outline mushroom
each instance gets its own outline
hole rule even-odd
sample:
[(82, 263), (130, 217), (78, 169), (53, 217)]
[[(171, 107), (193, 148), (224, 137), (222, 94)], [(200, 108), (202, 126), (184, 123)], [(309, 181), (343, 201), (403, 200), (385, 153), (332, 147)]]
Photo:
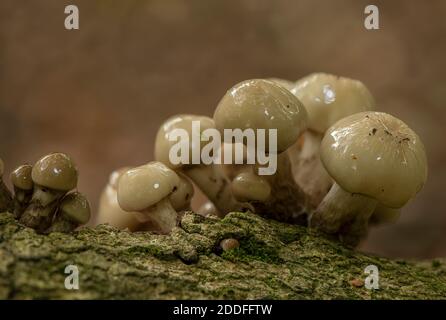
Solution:
[(31, 165), (26, 164), (20, 166), (13, 171), (10, 175), (10, 179), (14, 189), (14, 215), (18, 220), (28, 205), (32, 197), (34, 184), (31, 177), (32, 167)]
[(290, 90), (294, 88), (295, 84), (295, 82), (285, 79), (278, 78), (272, 77), (273, 78), (269, 78), (265, 79), (273, 82), (275, 82), (274, 83), (283, 87), (288, 90)]
[(11, 210), (12, 208), (12, 197), (10, 192), (6, 186), (3, 181), (4, 165), (3, 161), (0, 157), (0, 213), (6, 211)]
[(236, 249), (240, 247), (240, 244), (238, 240), (233, 238), (225, 238), (227, 239), (223, 239), (220, 243), (220, 247), (224, 252)]
[(233, 194), (237, 199), (241, 201), (266, 202), (271, 195), (271, 188), (268, 182), (261, 176), (257, 175), (252, 172), (242, 172), (234, 178), (231, 185)]
[(156, 231), (160, 233), (167, 234), (177, 225), (177, 218), (178, 214), (172, 205), (169, 197), (178, 187), (180, 183), (180, 179), (176, 173), (161, 162), (154, 161), (142, 166), (131, 169), (122, 174), (118, 182), (117, 196), (120, 207), (125, 211), (138, 213), (137, 217), (141, 222), (148, 223), (152, 226), (152, 231)]
[(143, 229), (143, 225), (137, 218), (137, 212), (126, 212), (120, 207), (117, 198), (117, 192), (118, 182), (121, 175), (128, 171), (132, 167), (124, 167), (114, 171), (110, 174), (108, 183), (102, 192), (100, 198), (98, 211), (94, 219), (94, 225), (103, 224), (108, 224), (121, 230), (128, 229), (131, 231), (137, 231)]
[(78, 192), (74, 192), (67, 195), (62, 199), (60, 203), (59, 208), (53, 221), (47, 232), (58, 232), (67, 233), (73, 231), (81, 225), (85, 224), (89, 221), (90, 217), (90, 206), (88, 201), (85, 196)]
[(179, 182), (174, 191), (170, 194), (169, 199), (174, 209), (179, 212), (184, 211), (191, 210), (191, 201), (194, 195), (194, 188), (192, 184), (186, 176), (180, 172), (176, 172), (179, 178)]
[(221, 216), (217, 209), (213, 203), (209, 201), (206, 201), (205, 203), (201, 205), (197, 211), (198, 214), (205, 217), (210, 216)]
[(308, 112), (309, 124), (308, 130), (302, 135), (302, 139), (291, 148), (289, 152), (293, 166), (293, 174), (297, 182), (309, 196), (312, 207), (316, 207), (329, 190), (332, 184), (332, 180), (324, 169), (320, 159), (319, 149), (322, 138), (326, 130), (338, 120), (355, 113), (373, 110), (375, 106), (374, 98), (364, 84), (360, 81), (323, 73), (313, 73), (299, 80), (291, 90), (305, 106)]
[(50, 225), (60, 199), (69, 191), (73, 189), (77, 186), (78, 172), (71, 158), (65, 154), (61, 153), (52, 153), (43, 157), (36, 162), (32, 169), (31, 175), (34, 185), (33, 193), (30, 203), (23, 213), (20, 219), (21, 223), (27, 226), (35, 229), (39, 232), (45, 231)]
[(424, 146), (417, 134), (413, 131), (402, 121), (388, 114), (379, 112), (362, 112), (345, 118), (339, 121), (328, 130), (321, 143), (321, 160), (326, 170), (335, 182), (328, 193), (310, 218), (310, 225), (326, 233), (339, 235), (340, 239), (347, 244), (356, 245), (367, 233), (368, 221), (379, 203), (390, 208), (397, 209), (402, 207), (422, 189), (427, 177), (427, 162)]
[[(264, 150), (270, 157), (276, 157), (277, 163), (277, 171), (271, 175), (264, 175), (263, 178), (271, 187), (270, 197), (265, 202), (255, 202), (254, 209), (257, 214), (274, 218), (278, 220), (295, 223), (306, 223), (305, 217), (307, 206), (306, 197), (302, 190), (292, 178), (291, 165), (286, 150), (297, 141), (302, 132), (306, 129), (307, 113), (301, 102), (289, 91), (271, 81), (260, 79), (254, 79), (241, 82), (230, 89), (220, 101), (214, 113), (214, 120), (217, 128), (223, 135), (225, 129), (277, 130), (277, 140), (270, 151), (270, 142), (267, 138)], [(252, 149), (247, 145), (248, 159)], [(260, 168), (259, 162), (254, 167)], [(259, 146), (257, 142), (257, 154), (259, 151)], [(247, 144), (246, 139), (242, 142)]]
[[(156, 136), (155, 149), (155, 159), (165, 164), (169, 167), (183, 173), (195, 183), (196, 185), (208, 198), (217, 207), (220, 214), (224, 215), (232, 211), (237, 211), (244, 210), (245, 205), (237, 201), (233, 196), (230, 189), (230, 182), (223, 170), (222, 166), (213, 163), (207, 164), (199, 163), (195, 164), (189, 163), (190, 164), (181, 163), (175, 164), (171, 162), (169, 155), (172, 148), (177, 142), (169, 139), (171, 133), (178, 129), (182, 129), (187, 132), (190, 140), (188, 145), (189, 153), (189, 159), (207, 143), (203, 132), (207, 129), (215, 128), (214, 122), (211, 118), (203, 116), (187, 115), (178, 115), (168, 119), (160, 128)], [(194, 143), (192, 127), (194, 121), (199, 121), (200, 125), (200, 136), (198, 145)]]

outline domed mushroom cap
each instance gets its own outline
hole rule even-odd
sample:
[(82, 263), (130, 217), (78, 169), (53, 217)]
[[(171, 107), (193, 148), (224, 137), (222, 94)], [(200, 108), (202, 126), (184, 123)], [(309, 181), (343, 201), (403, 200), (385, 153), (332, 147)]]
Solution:
[(21, 165), (12, 172), (10, 176), (11, 183), (17, 188), (23, 190), (32, 190), (34, 185), (32, 179), (31, 174), (33, 166), (29, 165)]
[(402, 121), (386, 113), (374, 112), (362, 112), (345, 118), (339, 121), (326, 132), (321, 144), (321, 159), (330, 176), (345, 190), (352, 193), (360, 193), (376, 199), (384, 205), (393, 208), (400, 208), (421, 190), (427, 178), (427, 161), (424, 146), (417, 134), (413, 131)]
[[(289, 91), (271, 81), (260, 79), (254, 79), (241, 82), (229, 90), (220, 101), (214, 113), (214, 118), (217, 128), (221, 133), (225, 129), (239, 129), (243, 130), (248, 128), (255, 129), (277, 129), (277, 151), (281, 152), (285, 150), (295, 142), (307, 126), (307, 114), (305, 109), (301, 102)], [(266, 143), (266, 150), (267, 152), (269, 143)]]
[(175, 188), (179, 185), (180, 179), (176, 173), (161, 162), (151, 162), (145, 165), (131, 169), (126, 172), (119, 178), (117, 194), (119, 206), (126, 211), (141, 211), (150, 207), (163, 199), (173, 192)]
[[(169, 141), (169, 135), (176, 129), (184, 129), (189, 135), (189, 159), (191, 159), (192, 150), (196, 150), (202, 147), (208, 143), (208, 141), (203, 135), (203, 133), (206, 129), (215, 128), (214, 120), (205, 116), (189, 115), (185, 114), (183, 115), (177, 115), (170, 118), (160, 127), (157, 133), (155, 143), (155, 158), (156, 160), (166, 164), (169, 168), (179, 168), (184, 164), (172, 164), (169, 158), (169, 153), (172, 147), (178, 143), (178, 141)], [(200, 144), (196, 145), (195, 141), (192, 136), (192, 127), (193, 121), (200, 121)]]
[(179, 182), (174, 191), (170, 194), (169, 199), (173, 207), (176, 211), (185, 210), (189, 207), (194, 194), (194, 188), (192, 184), (184, 174), (178, 172), (177, 174), (179, 177)]
[(236, 198), (241, 201), (266, 201), (269, 197), (271, 193), (271, 188), (268, 182), (264, 179), (250, 172), (244, 172), (236, 176), (232, 182), (232, 190)]
[(33, 182), (44, 187), (57, 190), (66, 191), (72, 190), (76, 187), (78, 175), (77, 170), (71, 158), (65, 154), (61, 153), (53, 153), (43, 157), (36, 162), (32, 169), (32, 178)]
[(65, 196), (61, 202), (59, 208), (60, 212), (63, 216), (69, 220), (78, 224), (84, 224), (88, 222), (90, 218), (91, 213), (90, 208), (88, 201), (85, 196), (78, 192), (74, 192)]
[(2, 159), (0, 157), (0, 179), (3, 175), (4, 171), (4, 163)]
[(323, 73), (314, 73), (297, 81), (295, 86), (291, 90), (299, 99), (304, 105), (307, 110), (309, 119), (309, 128), (318, 132), (323, 133), (338, 120), (355, 113), (374, 110), (375, 104), (373, 96), (363, 83), (357, 80), (337, 76)]

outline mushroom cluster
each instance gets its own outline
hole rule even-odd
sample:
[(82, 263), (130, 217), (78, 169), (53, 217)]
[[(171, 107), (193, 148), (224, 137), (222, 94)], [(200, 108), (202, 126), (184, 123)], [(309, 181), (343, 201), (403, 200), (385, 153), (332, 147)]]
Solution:
[[(294, 82), (277, 78), (248, 80), (237, 84), (228, 90), (219, 102), (212, 117), (184, 114), (174, 116), (166, 120), (159, 129), (155, 142), (155, 160), (139, 167), (122, 169), (113, 173), (101, 197), (101, 203), (96, 222), (111, 224), (121, 229), (148, 230), (164, 234), (170, 232), (179, 222), (184, 211), (190, 210), (190, 202), (196, 185), (209, 200), (197, 211), (201, 214), (223, 217), (231, 211), (247, 211), (280, 221), (308, 226), (334, 236), (346, 244), (355, 246), (366, 236), (369, 226), (397, 221), (402, 207), (421, 190), (427, 178), (427, 162), (423, 145), (419, 137), (402, 121), (390, 115), (375, 111), (375, 100), (365, 85), (360, 81), (323, 73), (315, 73)], [(177, 142), (172, 137), (178, 129), (185, 130), (188, 140), (183, 149), (193, 158), (212, 141), (207, 131), (211, 129), (220, 133), (219, 150), (213, 156), (221, 161), (209, 162), (175, 163), (171, 161), (171, 153)], [(271, 145), (271, 136), (264, 136), (264, 144), (250, 144), (248, 134), (241, 139), (225, 140), (228, 130), (242, 131), (246, 129), (275, 131), (276, 138)], [(268, 174), (260, 174), (268, 170), (261, 158), (251, 157), (259, 151), (275, 160), (275, 170)], [(199, 122), (199, 133), (193, 130), (193, 122)], [(235, 155), (234, 149), (242, 150), (241, 154)], [(232, 162), (227, 164), (226, 153)]]
[[(90, 217), (90, 206), (85, 196), (78, 192), (68, 193), (77, 187), (78, 172), (72, 159), (64, 153), (52, 153), (42, 157), (33, 165), (25, 164), (18, 167), (9, 175), (14, 191), (13, 198), (2, 181), (0, 185), (0, 211), (11, 211), (19, 222), (41, 233), (58, 232), (70, 232), (89, 221)], [(3, 161), (0, 162), (1, 175), (3, 173)]]

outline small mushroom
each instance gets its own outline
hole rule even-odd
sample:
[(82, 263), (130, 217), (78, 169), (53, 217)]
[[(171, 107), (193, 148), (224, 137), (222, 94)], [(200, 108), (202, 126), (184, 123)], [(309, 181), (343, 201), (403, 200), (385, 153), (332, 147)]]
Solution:
[(316, 207), (327, 193), (332, 185), (332, 180), (325, 170), (320, 160), (320, 144), (323, 136), (327, 129), (337, 121), (354, 113), (373, 110), (375, 106), (374, 98), (365, 85), (361, 81), (324, 73), (313, 73), (299, 80), (291, 90), (305, 106), (308, 113), (309, 121), (308, 130), (304, 133), (300, 142), (295, 144), (289, 151), (293, 169), (293, 174), (297, 182), (309, 197), (312, 206)]
[(1, 213), (5, 211), (11, 210), (13, 206), (12, 203), (12, 197), (10, 192), (6, 186), (3, 181), (4, 165), (3, 161), (0, 157), (0, 213)]
[(321, 159), (325, 168), (335, 182), (329, 192), (312, 215), (310, 221), (311, 226), (329, 234), (337, 234), (342, 241), (350, 245), (356, 245), (367, 233), (368, 223), (372, 214), (379, 203), (387, 207), (397, 209), (402, 207), (422, 189), (427, 177), (427, 161), (424, 147), (418, 135), (413, 131), (402, 121), (388, 114), (379, 112), (362, 112), (345, 118), (339, 121), (328, 130), (321, 143)]
[(197, 211), (198, 214), (205, 217), (210, 216), (217, 216), (215, 217), (221, 216), (213, 203), (209, 201), (206, 201), (205, 203), (201, 205)]
[[(169, 154), (172, 147), (179, 142), (169, 140), (170, 133), (177, 129), (182, 129), (189, 133), (190, 142), (188, 147), (190, 154), (189, 159), (191, 159), (196, 150), (199, 150), (208, 143), (203, 138), (203, 131), (210, 128), (215, 128), (214, 121), (210, 118), (202, 116), (188, 115), (178, 115), (168, 119), (160, 128), (156, 136), (155, 149), (155, 159), (164, 163), (169, 167), (183, 173), (194, 182), (199, 189), (214, 203), (220, 213), (224, 215), (232, 211), (238, 211), (244, 208), (244, 204), (237, 201), (233, 196), (230, 189), (230, 182), (225, 174), (221, 165), (200, 163), (196, 164), (191, 163), (187, 164), (182, 163), (178, 164), (174, 164), (170, 161)], [(200, 121), (200, 145), (194, 144), (192, 134), (192, 127), (193, 121)]]
[(114, 171), (110, 174), (108, 183), (102, 192), (100, 198), (98, 211), (94, 218), (94, 225), (104, 224), (108, 224), (121, 230), (128, 229), (131, 231), (137, 231), (142, 229), (143, 225), (137, 218), (137, 212), (126, 212), (120, 207), (117, 198), (117, 191), (118, 183), (120, 176), (132, 168), (130, 167), (124, 167)]
[(13, 171), (10, 175), (10, 179), (14, 189), (14, 215), (18, 220), (28, 205), (32, 197), (34, 184), (31, 177), (32, 167), (31, 165), (26, 164), (20, 166)]
[(238, 240), (233, 238), (226, 238), (228, 239), (224, 239), (220, 242), (220, 246), (223, 251), (229, 251), (240, 247), (240, 244)]
[(241, 201), (256, 202), (266, 202), (271, 195), (271, 188), (268, 182), (261, 176), (257, 175), (252, 172), (242, 172), (233, 179), (232, 184), (232, 191), (234, 195), (237, 199)]
[(125, 172), (119, 179), (118, 183), (117, 196), (119, 205), (124, 211), (133, 212), (138, 212), (137, 218), (142, 222), (148, 223), (152, 226), (152, 230), (160, 233), (167, 234), (177, 225), (178, 214), (172, 205), (169, 197), (173, 191), (177, 189), (180, 183), (180, 179), (176, 173), (161, 162), (154, 161), (142, 166), (131, 169)]
[[(276, 145), (270, 150), (270, 143), (267, 138), (264, 150), (270, 157), (276, 156), (277, 162), (277, 169), (274, 174), (261, 176), (271, 186), (271, 195), (266, 202), (255, 202), (254, 209), (257, 214), (274, 218), (282, 221), (296, 223), (306, 223), (305, 215), (307, 210), (307, 203), (305, 194), (292, 177), (290, 159), (285, 151), (297, 141), (302, 132), (306, 129), (307, 113), (301, 102), (289, 91), (271, 81), (260, 79), (254, 79), (241, 82), (230, 89), (220, 101), (214, 113), (214, 120), (217, 128), (223, 135), (225, 129), (250, 129), (257, 130), (262, 129), (266, 131), (273, 129), (277, 130), (277, 138)], [(250, 150), (248, 145), (248, 158)]]
[(90, 210), (90, 206), (85, 196), (78, 192), (74, 192), (65, 196), (60, 203), (59, 208), (53, 221), (47, 232), (59, 232), (66, 233), (74, 231), (78, 227), (85, 224), (89, 221), (91, 215)]
[(50, 225), (60, 200), (67, 192), (73, 189), (77, 186), (77, 181), (78, 175), (77, 170), (71, 158), (65, 154), (61, 153), (52, 153), (43, 157), (36, 162), (32, 169), (31, 175), (34, 185), (33, 194), (30, 203), (23, 213), (20, 219), (21, 223), (27, 226), (35, 229), (39, 232), (45, 231)]

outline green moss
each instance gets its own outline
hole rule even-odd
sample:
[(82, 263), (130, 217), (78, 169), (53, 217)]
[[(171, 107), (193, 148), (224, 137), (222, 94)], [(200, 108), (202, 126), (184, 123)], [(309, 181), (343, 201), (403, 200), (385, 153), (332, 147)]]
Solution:
[[(390, 260), (356, 252), (317, 234), (309, 232), (306, 228), (279, 223), (246, 213), (231, 213), (223, 219), (206, 218), (190, 213), (184, 216), (179, 227), (168, 236), (157, 235), (149, 232), (130, 233), (107, 226), (90, 227), (71, 234), (56, 233), (49, 235), (40, 235), (20, 225), (7, 213), (0, 213), (0, 298), (25, 299), (220, 299), (426, 299), (444, 299), (446, 295), (446, 269), (443, 259), (420, 263)], [(352, 279), (365, 279), (364, 268), (371, 264), (378, 265), (380, 272), (380, 290), (372, 291), (350, 285)], [(80, 290), (66, 290), (64, 286), (65, 275), (63, 271), (69, 263), (79, 267)], [(241, 246), (237, 249), (222, 253), (217, 249), (221, 240), (231, 237), (238, 239)]]

